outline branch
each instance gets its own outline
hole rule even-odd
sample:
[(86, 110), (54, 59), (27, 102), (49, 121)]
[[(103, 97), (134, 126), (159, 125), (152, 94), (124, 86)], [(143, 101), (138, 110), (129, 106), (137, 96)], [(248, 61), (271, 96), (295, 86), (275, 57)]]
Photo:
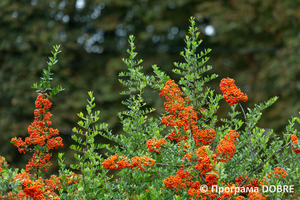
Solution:
[[(248, 131), (248, 135), (250, 148), (250, 152), (252, 160), (253, 161), (254, 161), (253, 152), (253, 150), (251, 140), (251, 136), (249, 127), (247, 124)], [(247, 122), (246, 115), (243, 108), (239, 102), (238, 103), (241, 109), (245, 119), (245, 124)]]
[(276, 151), (268, 158), (264, 161), (262, 162), (247, 175), (246, 179), (244, 179), (244, 181), (238, 186), (241, 187), (243, 185), (254, 172), (261, 167), (269, 160), (277, 153), (286, 147), (291, 144), (292, 141), (290, 141), (290, 142), (283, 146), (277, 151)]
[(191, 164), (181, 165), (175, 165), (160, 163), (155, 163), (155, 165), (167, 166), (176, 167), (186, 167), (191, 166)]

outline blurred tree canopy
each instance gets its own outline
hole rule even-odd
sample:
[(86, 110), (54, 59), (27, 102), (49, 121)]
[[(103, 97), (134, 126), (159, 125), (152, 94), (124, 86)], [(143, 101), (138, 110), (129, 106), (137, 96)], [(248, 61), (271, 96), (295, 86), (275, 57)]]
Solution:
[[(119, 0), (0, 0), (0, 80), (1, 84), (0, 95), (0, 152), (10, 162), (17, 159), (20, 155), (15, 147), (8, 142), (14, 136), (26, 137), (28, 125), (33, 121), (33, 113), (36, 94), (31, 87), (34, 82), (38, 82), (53, 45), (60, 44), (62, 52), (58, 57), (59, 62), (53, 68), (54, 76), (53, 85), (62, 85), (66, 90), (52, 99), (53, 104), (52, 115), (53, 127), (58, 128), (66, 143), (70, 142), (68, 138), (78, 119), (76, 113), (84, 111), (87, 97), (87, 91), (94, 91), (99, 110), (103, 121), (109, 124), (111, 129), (116, 131), (120, 129), (116, 114), (124, 108), (120, 103), (123, 97), (118, 94), (123, 89), (118, 81), (118, 73), (126, 69), (121, 59), (126, 56), (127, 39), (130, 34), (135, 34), (138, 57), (144, 59), (143, 65), (150, 74), (152, 64), (156, 64), (165, 70), (170, 70), (173, 62), (182, 61), (178, 53), (184, 49), (183, 39), (188, 29), (188, 18), (195, 15), (203, 39), (202, 48), (212, 48), (210, 63), (213, 67), (213, 72), (221, 76), (210, 85), (219, 93), (218, 82), (224, 77), (234, 78), (237, 84), (249, 97), (249, 106), (266, 100), (275, 95), (280, 97), (278, 102), (263, 114), (262, 127), (281, 130), (289, 118), (298, 114), (300, 106), (297, 102), (300, 86), (299, 49), (300, 39), (300, 3), (294, 0), (247, 0), (243, 1), (233, 0), (167, 0), (163, 1), (151, 0), (133, 0), (129, 1)], [(144, 95), (149, 99), (149, 104), (162, 110), (162, 102), (157, 93), (149, 92)]]

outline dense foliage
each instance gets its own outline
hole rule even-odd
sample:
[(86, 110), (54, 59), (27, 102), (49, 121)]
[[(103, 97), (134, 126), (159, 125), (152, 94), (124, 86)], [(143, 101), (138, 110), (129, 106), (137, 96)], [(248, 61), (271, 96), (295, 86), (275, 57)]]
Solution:
[[(120, 135), (109, 130), (106, 123), (99, 123), (100, 111), (95, 111), (95, 98), (92, 92), (88, 92), (89, 97), (86, 107), (86, 114), (79, 112), (78, 128), (73, 127), (72, 139), (76, 142), (70, 148), (77, 152), (73, 155), (78, 162), (68, 166), (64, 162), (65, 158), (64, 153), (58, 153), (59, 175), (52, 174), (49, 178), (45, 173), (51, 166), (52, 150), (64, 146), (58, 129), (53, 129), (50, 110), (53, 104), (49, 99), (65, 89), (60, 86), (52, 87), (52, 66), (57, 63), (59, 46), (54, 47), (53, 57), (49, 57), (48, 68), (44, 69), (40, 82), (33, 85), (37, 93), (34, 114), (34, 121), (27, 127), (28, 135), (25, 139), (13, 137), (11, 141), (21, 153), (33, 155), (24, 169), (12, 169), (7, 163), (4, 157), (0, 156), (0, 198), (41, 200), (48, 199), (180, 199), (232, 199), (236, 200), (292, 199), (299, 197), (299, 162), (300, 147), (298, 138), (300, 134), (293, 126), (300, 123), (300, 117), (292, 117), (287, 126), (282, 138), (275, 134), (272, 129), (268, 130), (256, 126), (264, 110), (276, 102), (276, 96), (265, 102), (244, 109), (244, 102), (248, 101), (248, 95), (235, 85), (234, 79), (224, 77), (219, 84), (222, 95), (205, 85), (219, 75), (206, 73), (213, 68), (207, 64), (209, 49), (197, 53), (197, 49), (202, 42), (199, 38), (200, 33), (195, 25), (195, 19), (191, 16), (188, 34), (185, 38), (186, 48), (179, 54), (184, 58), (184, 62), (176, 62), (172, 71), (180, 76), (178, 84), (156, 65), (152, 65), (153, 75), (147, 75), (142, 72), (142, 60), (136, 60), (134, 36), (129, 37), (130, 47), (127, 51), (130, 57), (123, 60), (128, 69), (119, 74), (119, 81), (125, 88), (121, 94), (126, 97), (122, 103), (126, 108), (118, 114), (123, 130)], [(148, 106), (144, 98), (144, 91), (147, 86), (155, 90), (159, 90), (159, 96), (165, 99), (162, 115), (154, 117), (148, 115), (156, 110)], [(223, 98), (231, 109), (225, 118), (219, 116), (217, 112)], [(98, 143), (95, 139), (98, 134), (115, 144)], [(109, 170), (119, 170), (114, 180), (108, 175)], [(98, 151), (103, 149), (107, 150), (105, 159)]]
[[(10, 0), (0, 0), (0, 59), (1, 63), (0, 74), (1, 87), (0, 92), (0, 127), (2, 131), (0, 143), (0, 149), (9, 161), (27, 162), (18, 158), (18, 152), (6, 143), (9, 138), (17, 136), (25, 137), (27, 125), (31, 122), (32, 113), (30, 102), (34, 101), (35, 97), (30, 88), (31, 83), (37, 80), (49, 53), (49, 48), (55, 44), (62, 44), (62, 59), (54, 72), (58, 72), (54, 81), (65, 86), (66, 90), (53, 100), (56, 105), (53, 109), (53, 122), (59, 129), (66, 143), (71, 143), (67, 138), (72, 134), (72, 128), (77, 119), (75, 115), (67, 115), (71, 111), (81, 111), (84, 107), (85, 91), (93, 90), (98, 107), (102, 112), (101, 119), (109, 124), (111, 129), (121, 132), (116, 115), (123, 106), (119, 103), (123, 98), (118, 95), (123, 89), (118, 82), (117, 75), (123, 68), (121, 58), (125, 56), (126, 41), (129, 34), (134, 34), (136, 38), (135, 42), (145, 66), (150, 66), (155, 61), (163, 69), (169, 72), (172, 68), (172, 63), (178, 60), (176, 56), (183, 48), (183, 40), (188, 26), (185, 19), (192, 15), (196, 17), (199, 30), (205, 34), (199, 36), (205, 39), (201, 47), (209, 47), (215, 49), (210, 54), (213, 58), (210, 62), (222, 77), (232, 76), (244, 91), (251, 92), (248, 103), (261, 102), (275, 95), (281, 97), (271, 110), (266, 110), (261, 126), (265, 128), (274, 128), (279, 131), (284, 129), (285, 122), (291, 116), (296, 116), (299, 109), (297, 101), (300, 88), (298, 67), (299, 59), (299, 31), (300, 19), (298, 2), (289, 0), (277, 1), (266, 0), (230, 1), (207, 0), (203, 1), (180, 0), (150, 1), (96, 0), (92, 1), (80, 0), (32, 0), (28, 1)], [(162, 111), (162, 99), (150, 99), (151, 93), (146, 90), (145, 94), (150, 104)], [(215, 89), (219, 79), (210, 85)], [(209, 34), (208, 28), (212, 27), (214, 31)], [(170, 75), (173, 79), (178, 80), (178, 76)], [(68, 160), (72, 153), (66, 153)], [(144, 70), (149, 72), (149, 67)], [(69, 149), (67, 144), (64, 149)]]

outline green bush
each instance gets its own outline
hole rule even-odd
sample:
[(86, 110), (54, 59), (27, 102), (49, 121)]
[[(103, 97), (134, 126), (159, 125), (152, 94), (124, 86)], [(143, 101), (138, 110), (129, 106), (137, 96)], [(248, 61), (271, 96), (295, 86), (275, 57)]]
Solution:
[[(299, 158), (298, 131), (292, 127), (300, 121), (299, 117), (292, 117), (281, 139), (271, 130), (265, 130), (257, 126), (263, 110), (275, 103), (277, 97), (272, 98), (266, 102), (257, 104), (244, 110), (241, 101), (247, 101), (248, 97), (235, 86), (233, 78), (222, 79), (220, 86), (223, 96), (207, 87), (205, 83), (217, 77), (217, 74), (205, 75), (213, 67), (205, 65), (208, 60), (209, 49), (197, 53), (197, 47), (202, 43), (198, 39), (200, 34), (195, 26), (195, 20), (190, 18), (189, 35), (185, 37), (186, 49), (179, 54), (185, 59), (183, 63), (174, 63), (175, 67), (172, 71), (182, 77), (177, 84), (154, 64), (153, 75), (145, 75), (141, 66), (142, 60), (136, 60), (134, 37), (129, 37), (130, 50), (128, 50), (129, 58), (123, 60), (129, 70), (120, 73), (120, 81), (127, 89), (121, 93), (128, 98), (122, 102), (128, 109), (118, 113), (118, 116), (123, 127), (123, 134), (117, 135), (108, 130), (108, 124), (98, 123), (100, 111), (94, 111), (95, 106), (93, 92), (88, 92), (89, 97), (86, 107), (86, 114), (78, 113), (80, 120), (73, 130), (72, 138), (76, 143), (70, 147), (76, 152), (74, 156), (79, 162), (68, 167), (64, 163), (64, 153), (59, 153), (59, 174), (45, 178), (44, 172), (51, 166), (50, 159), (52, 155), (49, 151), (63, 145), (57, 130), (52, 128), (50, 108), (53, 104), (48, 100), (64, 89), (60, 86), (51, 88), (51, 68), (57, 61), (56, 57), (59, 52), (59, 46), (54, 47), (55, 51), (39, 84), (33, 84), (38, 94), (35, 104), (34, 121), (28, 128), (29, 135), (24, 141), (20, 138), (13, 138), (12, 142), (21, 153), (34, 152), (25, 169), (10, 169), (5, 161), (1, 156), (0, 194), (1, 198), (20, 199), (166, 199), (290, 199), (299, 195)], [(143, 94), (147, 86), (156, 91), (160, 91), (159, 96), (165, 98), (165, 112), (155, 118), (148, 115), (156, 109), (147, 107)], [(227, 118), (218, 118), (219, 102), (224, 98), (231, 108)], [(114, 145), (94, 143), (97, 134), (112, 141)], [(115, 177), (108, 176), (109, 170), (119, 170)], [(102, 149), (106, 149), (105, 158), (98, 151)], [(153, 97), (157, 98), (159, 94), (155, 93)]]

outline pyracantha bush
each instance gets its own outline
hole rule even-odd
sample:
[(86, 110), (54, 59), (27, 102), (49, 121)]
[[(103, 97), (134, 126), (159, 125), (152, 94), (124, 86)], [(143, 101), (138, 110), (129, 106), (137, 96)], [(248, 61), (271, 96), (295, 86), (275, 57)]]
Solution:
[[(49, 99), (62, 90), (60, 86), (52, 89), (50, 82), (51, 68), (56, 62), (59, 46), (56, 47), (39, 85), (34, 83), (33, 88), (37, 89), (38, 96), (35, 104), (34, 121), (28, 128), (29, 135), (25, 140), (13, 138), (12, 142), (18, 149), (20, 153), (34, 153), (25, 170), (11, 169), (3, 157), (0, 157), (0, 198), (19, 199), (236, 199), (294, 199), (298, 197), (300, 184), (298, 132), (293, 125), (300, 122), (299, 117), (293, 117), (287, 126), (282, 138), (275, 134), (272, 129), (266, 130), (257, 126), (263, 110), (272, 105), (279, 97), (274, 97), (264, 103), (256, 104), (251, 108), (244, 109), (243, 103), (249, 99), (235, 84), (234, 78), (223, 78), (220, 83), (220, 91), (214, 91), (204, 85), (209, 81), (218, 77), (216, 74), (204, 75), (213, 67), (205, 65), (208, 60), (207, 54), (212, 50), (196, 51), (201, 42), (195, 22), (191, 17), (189, 31), (185, 39), (186, 47), (180, 54), (186, 62), (175, 62), (173, 72), (181, 76), (178, 84), (153, 64), (154, 75), (145, 75), (142, 71), (141, 60), (135, 60), (136, 55), (133, 36), (129, 37), (129, 58), (123, 60), (129, 70), (120, 74), (120, 81), (127, 89), (120, 94), (128, 96), (122, 103), (128, 108), (118, 114), (124, 133), (120, 135), (113, 134), (105, 123), (98, 124), (100, 111), (92, 111), (95, 107), (93, 92), (88, 92), (89, 98), (86, 108), (87, 114), (79, 113), (78, 128), (74, 128), (72, 137), (77, 144), (71, 146), (79, 163), (67, 167), (64, 163), (63, 153), (59, 154), (59, 174), (46, 179), (43, 174), (51, 165), (50, 160), (51, 155), (50, 150), (63, 146), (58, 130), (52, 128), (50, 109), (52, 105)], [(165, 112), (157, 117), (148, 117), (155, 108), (147, 108), (143, 96), (146, 86), (160, 92), (152, 94), (154, 98), (160, 97), (165, 99)], [(226, 118), (218, 118), (219, 102), (224, 99), (231, 109)], [(95, 138), (98, 134), (112, 141), (116, 145), (96, 144)], [(106, 175), (111, 170), (118, 170), (115, 178)], [(107, 149), (106, 159), (97, 151), (101, 149)]]

